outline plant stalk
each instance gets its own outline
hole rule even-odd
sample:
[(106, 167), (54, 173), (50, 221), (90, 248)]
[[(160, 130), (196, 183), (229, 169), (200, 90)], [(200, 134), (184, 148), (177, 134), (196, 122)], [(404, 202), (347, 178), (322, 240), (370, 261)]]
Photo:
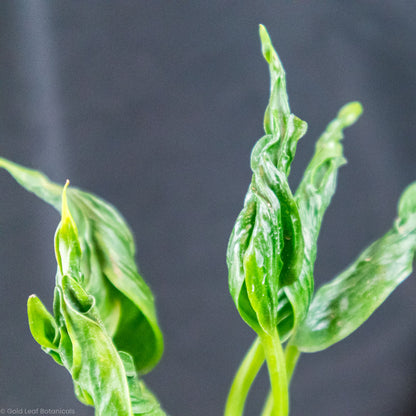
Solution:
[(273, 401), (273, 396), (271, 391), (269, 391), (266, 401), (262, 410), (261, 416), (272, 416), (274, 402)]
[(276, 327), (271, 334), (264, 332), (260, 333), (259, 335), (264, 351), (268, 368), (271, 385), (271, 391), (273, 403), (273, 416), (288, 416), (289, 408), (288, 386), (285, 356)]
[(285, 349), (285, 360), (286, 366), (287, 380), (289, 386), (295, 368), (298, 360), (300, 356), (300, 352), (297, 347), (288, 343)]
[[(298, 360), (300, 356), (300, 351), (294, 346), (289, 343), (285, 349), (285, 357), (286, 371), (288, 387), (289, 388), (292, 376)], [(273, 408), (273, 396), (271, 390), (268, 394), (267, 398), (262, 411), (261, 416), (272, 416)]]
[(254, 342), (244, 358), (235, 376), (227, 399), (224, 416), (243, 416), (246, 399), (253, 382), (265, 360), (265, 356), (263, 348), (259, 338), (257, 338)]

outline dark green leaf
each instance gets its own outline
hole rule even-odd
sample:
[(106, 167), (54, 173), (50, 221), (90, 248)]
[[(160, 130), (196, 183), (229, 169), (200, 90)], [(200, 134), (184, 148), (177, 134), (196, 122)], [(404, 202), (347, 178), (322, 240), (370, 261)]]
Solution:
[[(306, 133), (307, 124), (298, 118), (290, 112), (289, 103), (286, 88), (286, 82), (285, 71), (275, 50), (265, 27), (260, 24), (259, 31), (263, 55), (269, 65), (270, 81), (270, 97), (268, 105), (266, 109), (264, 120), (264, 128), (266, 135), (275, 137), (270, 146), (276, 147), (272, 160), (282, 172), (289, 176), (290, 166), (294, 157), (298, 140)], [(277, 145), (276, 141), (280, 142)]]
[(370, 315), (377, 309), (390, 294), (412, 272), (412, 264), (416, 247), (416, 182), (406, 189), (400, 200), (398, 217), (390, 231), (367, 248), (350, 267), (329, 283), (321, 287), (317, 292), (312, 302), (306, 319), (300, 326), (292, 343), (304, 352), (313, 352), (325, 349), (349, 335), (367, 320)]
[[(153, 296), (137, 269), (135, 262), (135, 248), (132, 235), (124, 219), (113, 206), (93, 195), (71, 187), (68, 191), (68, 204), (78, 228), (80, 247), (83, 253), (80, 276), (75, 276), (85, 290), (95, 298), (97, 308), (108, 333), (113, 339), (118, 349), (128, 352), (134, 359), (137, 370), (143, 373), (149, 371), (159, 360), (163, 351), (163, 338), (157, 320)], [(28, 169), (0, 157), (0, 167), (4, 168), (24, 187), (59, 210), (61, 209), (61, 200), (62, 186), (53, 183), (44, 175), (34, 170)], [(71, 262), (64, 253), (59, 262)], [(61, 244), (66, 245), (65, 241), (61, 240)]]
[(260, 330), (272, 333), (286, 312), (279, 305), (279, 289), (297, 280), (301, 270), (303, 255), (303, 242), (300, 218), (296, 204), (287, 181), (291, 162), (294, 156), (297, 142), (306, 130), (306, 124), (290, 113), (287, 97), (285, 75), (281, 64), (264, 27), (260, 25), (260, 34), (264, 56), (269, 64), (271, 83), (270, 101), (266, 111), (264, 124), (266, 135), (257, 142), (251, 156), (252, 181), (246, 197), (244, 207), (238, 218), (230, 239), (227, 254), (230, 291), (239, 312), (245, 321), (256, 331)]

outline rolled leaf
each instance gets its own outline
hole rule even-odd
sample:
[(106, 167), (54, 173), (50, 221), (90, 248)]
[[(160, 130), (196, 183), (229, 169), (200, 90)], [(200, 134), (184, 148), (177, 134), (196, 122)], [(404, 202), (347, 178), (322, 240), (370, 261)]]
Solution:
[(361, 103), (353, 102), (342, 107), (337, 116), (328, 126), (315, 145), (315, 152), (307, 167), (295, 194), (295, 199), (301, 219), (304, 244), (304, 253), (302, 269), (299, 279), (292, 284), (281, 289), (287, 298), (291, 309), (286, 315), (286, 320), (281, 322), (281, 326), (289, 329), (296, 328), (305, 317), (309, 307), (313, 292), (314, 284), (313, 271), (317, 253), (317, 242), (323, 217), (335, 191), (336, 187), (338, 170), (345, 162), (342, 143), (344, 129), (356, 122), (362, 112)]
[(365, 322), (369, 317), (383, 302), (398, 285), (410, 275), (416, 247), (416, 183), (412, 183), (404, 192), (399, 202), (398, 217), (390, 231), (367, 248), (351, 266), (333, 280), (319, 289), (313, 299), (307, 316), (300, 326), (292, 342), (297, 348), (304, 352), (313, 352), (325, 349), (349, 335)]
[[(62, 192), (61, 220), (55, 235), (55, 248), (58, 265), (54, 303), (54, 318), (49, 313), (36, 297), (29, 298), (28, 305), (29, 324), (34, 337), (55, 360), (66, 367), (72, 376), (75, 394), (82, 403), (95, 406), (95, 415), (100, 416), (132, 416), (138, 414), (153, 416), (164, 414), (155, 398), (142, 388), (137, 376), (133, 359), (129, 354), (118, 352), (101, 319), (95, 303), (95, 298), (86, 291), (82, 285), (81, 264), (82, 254), (78, 237), (78, 231), (67, 204), (67, 183)], [(126, 357), (128, 357), (129, 365), (125, 365)], [(135, 412), (139, 407), (140, 413)]]
[[(77, 278), (85, 290), (94, 297), (101, 318), (108, 333), (112, 338), (117, 348), (127, 352), (133, 357), (137, 370), (143, 373), (147, 372), (159, 361), (163, 351), (163, 337), (157, 321), (153, 295), (140, 274), (135, 263), (135, 245), (130, 229), (121, 215), (112, 205), (93, 195), (75, 188), (70, 188), (67, 193), (68, 204), (78, 229), (80, 248), (83, 254), (80, 274)], [(52, 182), (43, 174), (35, 170), (29, 169), (0, 157), (0, 166), (6, 169), (22, 186), (61, 211), (61, 202), (62, 186)], [(72, 261), (64, 255), (62, 261)]]
[(55, 235), (55, 252), (59, 270), (61, 275), (68, 274), (76, 277), (79, 282), (82, 278), (80, 271), (81, 251), (78, 235), (78, 231), (72, 216), (69, 211), (67, 200), (67, 188), (69, 184), (68, 180), (63, 189), (62, 195), (61, 214), (61, 220)]
[(130, 399), (132, 406), (133, 412), (135, 416), (165, 416), (165, 412), (162, 410), (158, 401), (150, 390), (146, 386), (143, 381), (138, 379), (134, 366), (133, 358), (129, 354), (120, 351), (119, 355), (123, 362), (123, 363), (127, 377), (130, 393)]
[[(130, 394), (123, 365), (115, 347), (101, 323), (93, 305), (89, 303), (90, 309), (86, 308), (85, 301), (89, 297), (76, 282), (68, 276), (64, 276), (62, 281), (63, 299), (61, 309), (65, 322), (67, 331), (72, 344), (72, 351), (73, 359), (72, 366), (69, 370), (75, 383), (77, 384), (78, 396), (89, 397), (95, 407), (96, 415), (121, 415), (133, 415), (130, 400)], [(76, 303), (73, 299), (79, 296)]]
[(264, 125), (266, 136), (260, 139), (253, 149), (251, 157), (252, 181), (246, 196), (244, 207), (238, 217), (229, 242), (227, 253), (227, 262), (229, 270), (229, 285), (231, 294), (238, 310), (244, 320), (257, 332), (262, 331), (273, 333), (286, 313), (281, 307), (279, 300), (279, 290), (283, 287), (291, 284), (299, 278), (303, 257), (303, 241), (300, 218), (296, 204), (287, 181), (291, 162), (294, 156), (297, 142), (306, 131), (306, 124), (290, 113), (286, 90), (285, 73), (264, 27), (260, 25), (260, 34), (264, 56), (269, 65), (271, 84), (270, 100), (266, 111)]

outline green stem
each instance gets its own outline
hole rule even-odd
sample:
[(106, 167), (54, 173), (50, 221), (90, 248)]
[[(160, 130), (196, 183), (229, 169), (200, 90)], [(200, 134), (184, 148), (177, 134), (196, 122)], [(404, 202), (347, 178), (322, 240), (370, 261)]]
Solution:
[(273, 416), (288, 416), (289, 408), (288, 385), (286, 370), (285, 356), (276, 327), (273, 331), (271, 334), (264, 332), (259, 334), (263, 347), (266, 358), (271, 385), (272, 396), (274, 404), (273, 409)]
[(298, 360), (300, 356), (300, 352), (297, 348), (296, 346), (292, 345), (290, 343), (286, 345), (285, 354), (286, 368), (288, 384), (289, 385), (295, 368)]
[(265, 404), (262, 411), (261, 416), (272, 416), (273, 408), (273, 404), (274, 404), (273, 400), (273, 396), (271, 391), (269, 391)]
[(242, 362), (235, 376), (227, 399), (224, 416), (242, 416), (247, 396), (251, 386), (265, 359), (264, 350), (258, 337), (252, 345)]
[[(285, 360), (287, 379), (288, 387), (289, 385), (295, 368), (298, 360), (300, 356), (300, 351), (294, 345), (288, 344), (285, 350)], [(273, 406), (273, 397), (272, 392), (269, 392), (264, 406), (262, 411), (261, 416), (272, 416)]]

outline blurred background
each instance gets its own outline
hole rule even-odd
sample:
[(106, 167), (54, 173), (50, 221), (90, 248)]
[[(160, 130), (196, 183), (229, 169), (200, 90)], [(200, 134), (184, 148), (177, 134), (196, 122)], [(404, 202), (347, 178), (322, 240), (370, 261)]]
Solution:
[[(416, 178), (414, 119), (416, 95), (415, 3), (411, 0), (346, 2), (342, 1), (167, 1), (70, 2), (2, 0), (0, 8), (0, 155), (46, 173), (53, 180), (90, 190), (116, 205), (128, 221), (136, 237), (138, 261), (143, 275), (155, 293), (160, 322), (165, 334), (166, 350), (160, 365), (145, 378), (171, 416), (220, 416), (232, 377), (255, 335), (237, 314), (228, 291), (225, 255), (228, 238), (250, 182), (249, 157), (252, 146), (262, 135), (262, 118), (268, 99), (269, 73), (260, 51), (258, 24), (265, 23), (285, 67), (292, 112), (309, 123), (309, 133), (300, 141), (291, 176), (291, 186), (296, 186), (313, 151), (315, 139), (344, 103), (359, 99), (366, 110), (359, 123), (346, 131), (345, 154), (349, 162), (340, 172), (337, 193), (323, 223), (316, 267), (317, 287), (345, 268), (366, 245), (386, 232), (395, 217), (397, 200), (404, 187)], [(19, 187), (4, 171), (0, 174), (0, 408), (74, 409), (77, 415), (93, 415), (93, 410), (76, 402), (70, 375), (41, 350), (30, 335), (26, 314), (26, 298), (34, 292), (51, 307), (55, 272), (53, 237), (59, 218), (57, 212)], [(292, 382), (292, 415), (341, 416), (414, 416), (416, 412), (416, 284), (414, 275), (398, 288), (380, 309), (355, 334), (324, 352), (302, 356)], [(257, 415), (267, 392), (267, 375), (264, 370), (253, 390), (246, 414)]]

